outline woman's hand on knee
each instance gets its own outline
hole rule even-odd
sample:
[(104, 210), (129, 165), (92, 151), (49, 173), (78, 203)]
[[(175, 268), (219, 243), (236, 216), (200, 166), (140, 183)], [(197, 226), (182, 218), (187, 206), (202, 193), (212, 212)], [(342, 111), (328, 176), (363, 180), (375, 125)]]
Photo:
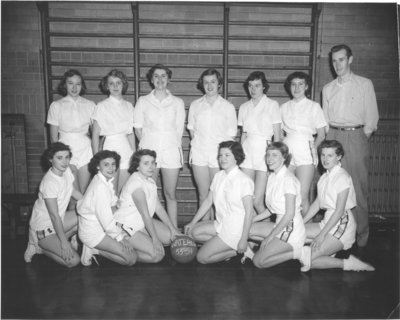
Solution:
[(159, 255), (163, 255), (165, 254), (164, 249), (162, 242), (158, 239), (153, 239), (153, 253), (155, 256)]
[(73, 259), (75, 251), (73, 249), (68, 241), (62, 241), (61, 244), (61, 256), (63, 260), (67, 263), (71, 260)]
[(184, 226), (184, 233), (187, 235), (192, 236), (191, 232), (193, 228), (194, 225), (191, 221), (190, 223)]
[(321, 233), (317, 235), (311, 243), (310, 248), (311, 246), (312, 251), (316, 251), (320, 250), (322, 245), (325, 240), (326, 235)]

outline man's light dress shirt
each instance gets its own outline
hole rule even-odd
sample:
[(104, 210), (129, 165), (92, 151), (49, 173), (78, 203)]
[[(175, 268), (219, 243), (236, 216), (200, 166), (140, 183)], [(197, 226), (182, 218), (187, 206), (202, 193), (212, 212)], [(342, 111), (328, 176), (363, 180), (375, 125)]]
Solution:
[(351, 73), (348, 80), (341, 84), (337, 78), (323, 87), (323, 110), (327, 121), (330, 125), (339, 126), (353, 126), (364, 125), (364, 131), (367, 135), (376, 130), (379, 116), (376, 98), (374, 88), (372, 82), (368, 79)]

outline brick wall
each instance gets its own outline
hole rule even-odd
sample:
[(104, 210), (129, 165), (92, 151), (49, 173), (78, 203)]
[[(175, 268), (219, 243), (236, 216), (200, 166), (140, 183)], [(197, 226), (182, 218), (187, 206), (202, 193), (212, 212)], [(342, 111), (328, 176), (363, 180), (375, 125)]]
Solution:
[(2, 190), (8, 193), (24, 193), (28, 192), (27, 166), (26, 155), (26, 140), (24, 114), (3, 114), (1, 121), (1, 131), (2, 137), (1, 141), (2, 145), (1, 152), (2, 181), (1, 182)]
[(40, 50), (41, 46), (40, 25), (39, 13), (34, 2), (2, 2), (2, 50), (1, 54), (2, 62), (1, 67), (2, 71), (1, 76), (1, 113), (20, 113), (25, 114), (26, 136), (27, 148), (26, 152), (28, 172), (29, 191), (34, 191), (38, 185), (43, 174), (40, 165), (40, 157), (45, 147), (45, 133), (44, 128), (45, 109)]

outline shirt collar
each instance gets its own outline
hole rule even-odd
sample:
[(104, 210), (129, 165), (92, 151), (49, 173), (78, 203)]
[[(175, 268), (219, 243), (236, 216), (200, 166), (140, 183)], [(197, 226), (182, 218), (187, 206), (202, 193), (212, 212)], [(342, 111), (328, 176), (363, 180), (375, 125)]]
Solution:
[(114, 177), (109, 180), (107, 180), (105, 176), (99, 171), (97, 175), (99, 176), (99, 179), (108, 185), (113, 187), (113, 183), (112, 183), (114, 179)]
[(172, 96), (171, 92), (167, 89), (166, 88), (167, 97), (161, 101), (157, 99), (154, 93), (155, 91), (155, 89), (153, 89), (150, 93), (150, 95), (151, 99), (157, 102), (157, 104), (160, 104), (165, 101), (171, 98)]
[[(215, 106), (213, 105), (218, 104), (218, 101), (222, 99), (223, 99), (219, 93), (218, 96), (216, 100), (212, 106)], [(203, 95), (202, 100), (203, 103), (207, 103), (206, 104), (211, 106), (207, 100), (206, 97), (206, 95)]]
[(142, 175), (138, 172), (137, 171), (133, 173), (134, 176), (139, 178), (139, 179), (148, 183), (156, 184), (156, 183), (153, 179), (152, 177), (147, 178)]
[(122, 99), (124, 98), (118, 99), (110, 95), (109, 98), (112, 103), (120, 103), (124, 100)]
[(228, 174), (227, 174), (225, 170), (222, 170), (226, 176), (227, 177), (232, 177), (236, 175), (240, 170), (238, 166), (236, 164)]
[(296, 104), (300, 104), (307, 100), (307, 98), (305, 95), (300, 101), (296, 101), (293, 99), (291, 100), (293, 104), (298, 105)]
[(351, 70), (349, 74), (347, 77), (346, 77), (344, 82), (340, 83), (339, 81), (339, 77), (336, 78), (336, 81), (337, 85), (342, 86), (353, 81), (354, 77), (354, 74)]
[(253, 101), (251, 100), (253, 99), (250, 99), (250, 103), (251, 107), (255, 109), (264, 104), (267, 99), (267, 97), (264, 93), (261, 98), (257, 104), (258, 105), (254, 105)]
[(274, 172), (276, 176), (276, 177), (280, 177), (284, 175), (285, 175), (285, 174), (287, 170), (287, 168), (284, 164), (281, 169), (276, 173), (277, 172)]
[(341, 165), (340, 161), (338, 164), (329, 171), (327, 170), (326, 172), (328, 176), (332, 176), (335, 175), (335, 174), (339, 169), (340, 171)]
[(71, 97), (68, 95), (64, 97), (65, 100), (66, 98), (66, 100), (75, 104), (78, 103), (81, 98), (79, 95), (78, 98), (75, 100)]

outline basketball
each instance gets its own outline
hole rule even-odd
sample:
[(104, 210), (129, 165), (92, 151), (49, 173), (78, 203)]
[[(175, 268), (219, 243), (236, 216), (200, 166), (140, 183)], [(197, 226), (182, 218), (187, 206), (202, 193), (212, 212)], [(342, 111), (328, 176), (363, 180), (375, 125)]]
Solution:
[(195, 242), (190, 236), (184, 235), (178, 235), (172, 242), (170, 247), (171, 253), (172, 256), (174, 260), (180, 263), (188, 263), (192, 261), (195, 257), (197, 252), (197, 247)]

